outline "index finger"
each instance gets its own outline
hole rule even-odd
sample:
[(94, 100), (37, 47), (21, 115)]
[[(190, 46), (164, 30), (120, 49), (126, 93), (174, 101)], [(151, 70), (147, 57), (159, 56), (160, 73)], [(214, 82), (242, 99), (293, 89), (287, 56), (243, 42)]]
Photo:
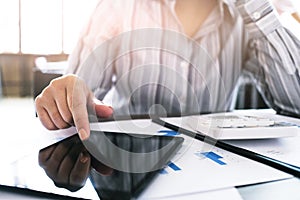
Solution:
[(79, 87), (75, 85), (80, 83), (75, 83), (74, 87), (72, 89), (71, 96), (68, 97), (69, 101), (70, 110), (72, 114), (73, 119), (80, 138), (82, 140), (84, 140), (88, 138), (90, 133), (90, 129), (88, 116), (87, 105), (87, 101), (88, 95), (85, 89), (81, 87)]

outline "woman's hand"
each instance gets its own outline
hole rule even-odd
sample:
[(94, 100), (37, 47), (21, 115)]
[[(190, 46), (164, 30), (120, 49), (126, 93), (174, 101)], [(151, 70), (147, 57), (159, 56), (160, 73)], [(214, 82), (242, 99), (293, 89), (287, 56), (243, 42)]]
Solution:
[(49, 84), (35, 100), (36, 110), (40, 120), (45, 127), (50, 130), (63, 129), (75, 125), (82, 141), (88, 138), (90, 133), (89, 121), (88, 116), (92, 115), (105, 118), (111, 116), (113, 112), (112, 108), (103, 104), (102, 102), (96, 99), (91, 91), (87, 86), (83, 80), (78, 77), (74, 75), (67, 75), (55, 79)]

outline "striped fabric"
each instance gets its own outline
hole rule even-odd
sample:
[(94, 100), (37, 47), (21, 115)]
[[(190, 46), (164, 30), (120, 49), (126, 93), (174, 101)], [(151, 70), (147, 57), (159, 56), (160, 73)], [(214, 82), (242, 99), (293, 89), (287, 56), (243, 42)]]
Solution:
[(300, 114), (300, 87), (298, 70), (300, 66), (300, 43), (291, 33), (282, 27), (273, 8), (267, 0), (242, 0), (235, 2), (227, 0), (220, 1), (193, 37), (186, 36), (182, 26), (175, 13), (175, 0), (101, 0), (98, 5), (90, 20), (84, 29), (76, 47), (69, 58), (69, 67), (66, 73), (74, 73), (85, 80), (90, 89), (95, 93), (96, 97), (102, 100), (110, 90), (111, 101), (115, 114), (121, 115), (130, 114), (166, 113), (171, 114), (191, 114), (205, 112), (218, 112), (231, 110), (235, 95), (235, 91), (239, 78), (243, 73), (247, 73), (252, 77), (263, 96), (267, 101), (268, 105), (279, 111)]

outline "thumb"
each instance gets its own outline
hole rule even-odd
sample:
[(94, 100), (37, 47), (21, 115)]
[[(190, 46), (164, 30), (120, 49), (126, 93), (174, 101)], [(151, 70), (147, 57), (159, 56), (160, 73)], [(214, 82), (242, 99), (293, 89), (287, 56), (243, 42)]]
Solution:
[(94, 105), (94, 106), (97, 117), (102, 118), (108, 118), (112, 116), (113, 112), (113, 108), (110, 106), (106, 105), (101, 101), (95, 98), (93, 99)]

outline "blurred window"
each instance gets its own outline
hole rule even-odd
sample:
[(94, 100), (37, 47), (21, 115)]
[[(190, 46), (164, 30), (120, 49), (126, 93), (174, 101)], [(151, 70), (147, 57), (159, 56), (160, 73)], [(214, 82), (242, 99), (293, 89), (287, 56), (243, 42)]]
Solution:
[(62, 53), (69, 54), (72, 50), (76, 42), (80, 32), (89, 15), (90, 15), (98, 0), (0, 0), (0, 53), (13, 53), (36, 54), (60, 54)]

